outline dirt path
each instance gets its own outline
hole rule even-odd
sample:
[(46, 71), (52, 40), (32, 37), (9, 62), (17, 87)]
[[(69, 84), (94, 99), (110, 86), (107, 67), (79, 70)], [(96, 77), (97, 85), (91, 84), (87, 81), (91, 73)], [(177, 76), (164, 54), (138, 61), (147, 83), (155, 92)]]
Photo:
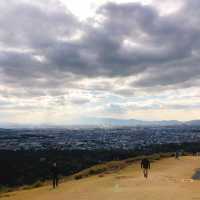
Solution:
[(60, 185), (58, 189), (53, 190), (50, 186), (43, 187), (35, 189), (10, 193), (0, 199), (3, 200), (200, 200), (200, 181), (193, 181), (191, 178), (197, 168), (200, 168), (200, 158), (194, 157), (183, 157), (176, 161), (174, 158), (169, 158), (152, 163), (152, 167), (149, 179), (144, 179), (141, 173), (139, 163), (135, 163), (120, 172), (106, 175), (103, 177), (95, 176), (79, 180), (69, 181)]

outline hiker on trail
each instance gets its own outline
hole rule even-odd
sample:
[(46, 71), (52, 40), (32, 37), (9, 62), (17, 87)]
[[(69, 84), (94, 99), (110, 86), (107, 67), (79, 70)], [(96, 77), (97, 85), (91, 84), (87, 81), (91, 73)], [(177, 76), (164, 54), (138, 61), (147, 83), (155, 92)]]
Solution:
[(57, 164), (55, 161), (52, 166), (52, 170), (51, 168), (52, 174), (53, 188), (57, 187), (58, 185), (58, 171)]
[(179, 151), (176, 151), (175, 154), (175, 158), (178, 159), (179, 159), (179, 154), (180, 156)]
[(141, 167), (143, 170), (144, 177), (147, 178), (148, 176), (148, 171), (150, 168), (150, 161), (148, 159), (144, 158), (141, 162)]

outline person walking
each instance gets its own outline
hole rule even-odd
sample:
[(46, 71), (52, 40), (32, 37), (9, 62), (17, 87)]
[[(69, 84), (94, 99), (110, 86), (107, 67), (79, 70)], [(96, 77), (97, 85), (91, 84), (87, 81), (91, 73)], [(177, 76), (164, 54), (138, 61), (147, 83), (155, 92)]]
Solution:
[(53, 188), (56, 188), (58, 185), (58, 171), (57, 164), (55, 161), (52, 166), (52, 171), (51, 169), (52, 173), (52, 178)]
[(180, 154), (179, 151), (176, 151), (175, 154), (175, 158), (178, 159), (179, 159)]
[(143, 158), (145, 159), (142, 159), (141, 164), (141, 168), (143, 169), (143, 173), (145, 178), (148, 178), (148, 171), (150, 168), (150, 162), (147, 158)]

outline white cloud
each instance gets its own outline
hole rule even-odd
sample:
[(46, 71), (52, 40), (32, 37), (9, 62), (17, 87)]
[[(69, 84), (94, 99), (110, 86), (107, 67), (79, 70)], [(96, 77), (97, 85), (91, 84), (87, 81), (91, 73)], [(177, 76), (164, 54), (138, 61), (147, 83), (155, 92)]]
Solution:
[[(88, 116), (149, 119), (194, 119), (198, 117), (200, 97), (199, 80), (200, 76), (199, 61), (200, 44), (199, 39), (200, 31), (198, 27), (199, 21), (199, 12), (195, 9), (198, 1), (192, 0), (193, 4), (189, 5), (187, 1), (171, 0), (161, 2), (160, 0), (134, 1), (117, 0), (109, 4), (107, 0), (68, 1), (48, 0), (38, 0), (34, 1), (26, 0), (2, 0), (0, 4), (1, 13), (0, 20), (1, 29), (0, 34), (0, 119), (4, 115), (7, 121), (33, 123), (69, 123), (78, 118)], [(188, 23), (184, 22), (186, 17)]]

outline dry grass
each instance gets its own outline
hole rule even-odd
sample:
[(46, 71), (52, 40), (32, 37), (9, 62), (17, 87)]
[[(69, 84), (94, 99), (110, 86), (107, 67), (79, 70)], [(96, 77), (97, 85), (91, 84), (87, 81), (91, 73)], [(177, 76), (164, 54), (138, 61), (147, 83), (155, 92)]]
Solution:
[(140, 156), (120, 161), (113, 161), (102, 164), (96, 165), (73, 175), (72, 178), (77, 180), (88, 177), (94, 175), (99, 175), (99, 177), (103, 177), (105, 173), (106, 174), (116, 172), (128, 166), (129, 164), (140, 161), (141, 160), (144, 158), (148, 158), (151, 162), (153, 162), (160, 159), (174, 156), (174, 154), (172, 153), (162, 153), (160, 154), (155, 154), (147, 156)]
[[(95, 175), (99, 175), (99, 177), (103, 177), (105, 173), (106, 174), (113, 173), (121, 170), (125, 168), (131, 164), (132, 163), (137, 162), (146, 157), (147, 158), (152, 162), (153, 162), (160, 159), (174, 156), (174, 154), (172, 153), (163, 153), (159, 154), (155, 154), (147, 156), (141, 156), (130, 158), (125, 160), (117, 161), (112, 161), (105, 163), (96, 165), (89, 168), (81, 171), (73, 175), (66, 177), (62, 177), (62, 180), (61, 178), (60, 182), (64, 182), (68, 181), (73, 180), (73, 179), (78, 180), (91, 176)], [(37, 182), (31, 185), (26, 185), (21, 187), (15, 188), (10, 188), (2, 186), (0, 186), (0, 193), (1, 195), (12, 191), (21, 190), (26, 190), (39, 187), (50, 184), (50, 181), (47, 181), (43, 182), (37, 181)]]

